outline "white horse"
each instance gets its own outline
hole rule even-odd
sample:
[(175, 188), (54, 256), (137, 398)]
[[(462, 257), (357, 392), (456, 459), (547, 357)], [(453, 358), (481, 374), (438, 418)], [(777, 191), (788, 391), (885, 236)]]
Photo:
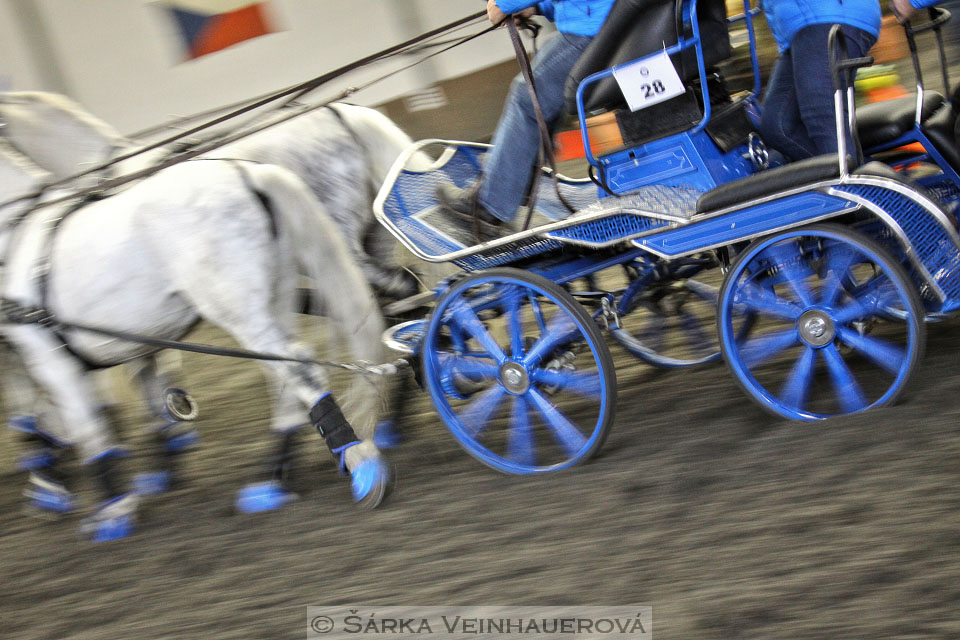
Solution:
[[(304, 113), (213, 151), (207, 157), (241, 159), (281, 166), (297, 174), (310, 188), (343, 232), (350, 254), (374, 289), (390, 298), (403, 298), (417, 293), (419, 283), (412, 274), (396, 264), (394, 254), (397, 246), (395, 238), (374, 220), (372, 202), (395, 159), (413, 140), (394, 123), (376, 109), (346, 104), (338, 104)], [(60, 178), (105, 162), (112, 156), (129, 151), (137, 146), (112, 127), (62, 95), (43, 92), (8, 92), (0, 97), (0, 110), (11, 115), (5, 136), (41, 166)], [(123, 171), (154, 164), (166, 150), (145, 155), (121, 165)], [(295, 106), (271, 113), (250, 126), (259, 126), (286, 118)]]
[[(348, 255), (342, 237), (302, 181), (279, 167), (242, 162), (196, 161), (169, 168), (110, 197), (76, 207), (72, 204), (41, 207), (9, 231), (9, 224), (24, 202), (0, 210), (0, 220), (7, 232), (2, 297), (25, 308), (43, 307), (64, 320), (168, 339), (180, 339), (201, 317), (229, 331), (244, 348), (301, 360), (309, 357), (309, 351), (292, 340), (297, 271), (309, 273), (332, 318), (343, 329), (353, 358), (379, 362), (382, 321), (370, 289)], [(65, 433), (96, 476), (107, 500), (93, 516), (94, 536), (102, 539), (127, 534), (136, 500), (124, 492), (113, 465), (115, 446), (84, 371), (84, 362), (107, 367), (151, 353), (152, 348), (83, 331), (57, 330), (45, 325), (5, 323), (0, 329), (22, 358), (31, 376), (42, 385), (59, 409)], [(328, 392), (327, 378), (320, 367), (297, 361), (269, 362), (277, 388), (272, 428), (280, 433), (305, 424), (304, 406), (310, 407), (309, 418), (351, 475), (355, 498), (373, 506), (383, 498), (389, 478), (371, 438), (379, 400), (379, 389), (368, 381), (356, 381), (348, 396), (355, 433)], [(0, 201), (37, 187), (37, 175), (0, 153)], [(240, 507), (281, 502), (287, 497), (276, 483), (266, 483), (240, 494)], [(0, 109), (5, 131), (14, 129), (17, 114)]]

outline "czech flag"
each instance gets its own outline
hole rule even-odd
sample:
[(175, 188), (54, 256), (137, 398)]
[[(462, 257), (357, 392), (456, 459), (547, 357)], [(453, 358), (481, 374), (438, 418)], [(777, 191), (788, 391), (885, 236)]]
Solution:
[(267, 1), (235, 0), (161, 0), (158, 4), (166, 10), (172, 17), (184, 42), (188, 59), (194, 59), (207, 54), (215, 52), (244, 41), (273, 32), (268, 16)]

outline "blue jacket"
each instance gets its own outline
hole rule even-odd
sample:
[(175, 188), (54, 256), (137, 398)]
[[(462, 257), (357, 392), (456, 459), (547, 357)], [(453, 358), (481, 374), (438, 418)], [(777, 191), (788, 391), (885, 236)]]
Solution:
[(921, 9), (929, 7), (938, 4), (945, 0), (910, 0), (910, 4), (917, 9)]
[(495, 0), (497, 5), (504, 13), (510, 14), (516, 13), (536, 5), (541, 15), (556, 23), (559, 32), (584, 36), (592, 36), (596, 35), (607, 16), (615, 0)]
[[(881, 10), (879, 0), (762, 0), (763, 9), (769, 26), (781, 52), (788, 49), (793, 38), (800, 29), (815, 24), (832, 24), (837, 23), (856, 27), (878, 37), (881, 23)], [(910, 0), (914, 3), (931, 0)]]

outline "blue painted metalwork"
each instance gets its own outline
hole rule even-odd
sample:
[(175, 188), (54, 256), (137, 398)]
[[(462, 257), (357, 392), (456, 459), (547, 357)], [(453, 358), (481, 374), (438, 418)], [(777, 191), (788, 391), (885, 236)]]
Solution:
[(779, 229), (799, 225), (833, 215), (839, 215), (856, 207), (856, 203), (818, 192), (804, 192), (791, 196), (766, 202), (722, 215), (700, 219), (694, 219), (691, 224), (634, 240), (633, 244), (666, 256), (677, 256), (711, 247), (726, 245)]

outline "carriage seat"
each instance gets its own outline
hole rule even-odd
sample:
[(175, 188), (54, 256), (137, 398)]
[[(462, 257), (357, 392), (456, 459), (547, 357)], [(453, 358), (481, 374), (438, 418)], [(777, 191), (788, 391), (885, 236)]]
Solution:
[[(908, 96), (899, 99), (868, 104), (856, 109), (857, 131), (862, 147), (866, 150), (878, 147), (893, 141), (910, 130), (915, 123), (916, 96)], [(944, 97), (939, 93), (927, 90), (924, 94), (920, 120), (925, 123), (944, 103)]]
[[(565, 87), (565, 102), (568, 113), (577, 114), (576, 95), (580, 82), (589, 75), (657, 52), (678, 42), (678, 35), (683, 27), (680, 18), (684, 0), (617, 0), (600, 30), (577, 61), (567, 79)], [(697, 13), (706, 66), (714, 65), (730, 56), (732, 51), (726, 21), (726, 7), (723, 0), (699, 0)], [(587, 112), (625, 107), (625, 102), (614, 78), (608, 77), (588, 87), (584, 95), (584, 105)], [(697, 52), (692, 48), (671, 57), (682, 80), (686, 81), (698, 76)]]
[[(788, 164), (720, 185), (704, 193), (698, 200), (696, 210), (697, 214), (721, 209), (748, 201), (820, 181), (840, 177), (838, 157), (835, 153), (817, 156)], [(853, 158), (848, 156), (848, 170), (852, 170), (855, 166)]]

